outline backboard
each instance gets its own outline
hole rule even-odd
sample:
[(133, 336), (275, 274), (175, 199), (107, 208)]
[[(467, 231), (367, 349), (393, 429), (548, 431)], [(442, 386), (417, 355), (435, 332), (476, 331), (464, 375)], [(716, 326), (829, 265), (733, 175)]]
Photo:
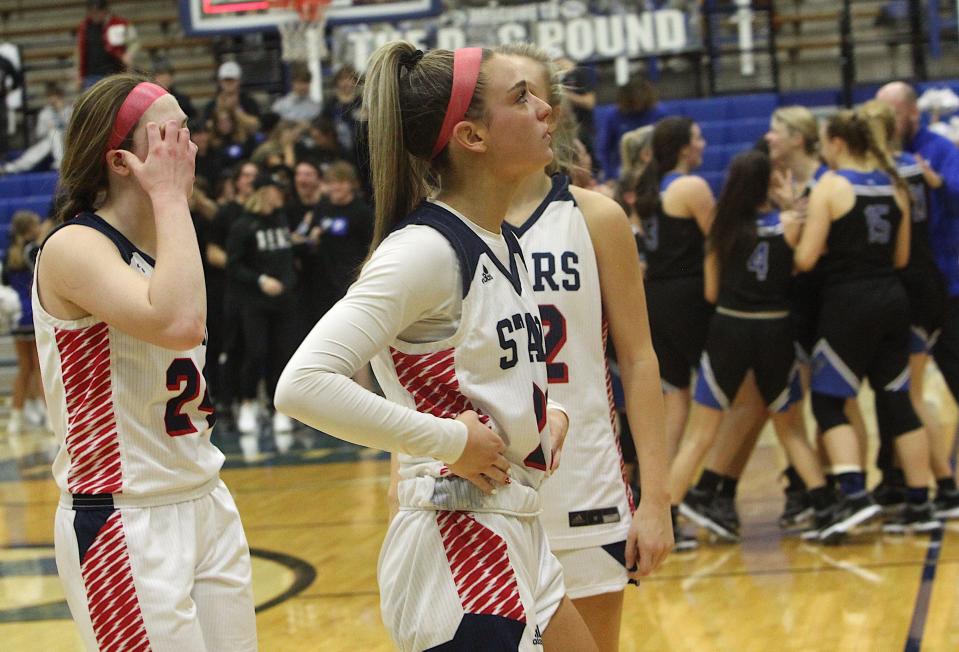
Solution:
[[(191, 35), (206, 35), (249, 32), (275, 28), (278, 23), (291, 17), (294, 12), (269, 12), (269, 0), (179, 0), (182, 20), (186, 32)], [(437, 14), (441, 7), (441, 0), (332, 0), (327, 17), (330, 25), (385, 20), (391, 21), (425, 17)]]

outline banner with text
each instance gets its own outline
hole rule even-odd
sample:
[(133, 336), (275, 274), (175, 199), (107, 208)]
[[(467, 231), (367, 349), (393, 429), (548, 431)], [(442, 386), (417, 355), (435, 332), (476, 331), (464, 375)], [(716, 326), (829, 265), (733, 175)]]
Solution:
[[(439, 17), (393, 23), (371, 23), (337, 26), (332, 31), (334, 60), (350, 62), (358, 71), (363, 71), (372, 52), (382, 44), (398, 39), (408, 40), (422, 49), (438, 48), (449, 49), (477, 45), (490, 46), (521, 41), (532, 42), (552, 52), (561, 53), (576, 61), (601, 61), (622, 58), (630, 59), (657, 54), (672, 54), (701, 49), (699, 13), (694, 9), (687, 13), (673, 7), (647, 11), (645, 0), (620, 0), (616, 2), (586, 2), (578, 0), (553, 0), (515, 4), (495, 3), (456, 3), (457, 8), (445, 10)], [(697, 2), (684, 3), (695, 8)]]

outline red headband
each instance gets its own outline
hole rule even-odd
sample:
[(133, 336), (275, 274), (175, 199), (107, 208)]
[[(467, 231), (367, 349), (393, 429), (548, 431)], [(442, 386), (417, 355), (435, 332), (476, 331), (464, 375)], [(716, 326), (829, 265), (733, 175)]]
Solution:
[(454, 55), (452, 91), (442, 125), (431, 155), (431, 160), (435, 158), (446, 146), (452, 135), (453, 129), (465, 116), (471, 103), (479, 75), (483, 54), (483, 48), (474, 47), (456, 49)]
[(115, 149), (119, 146), (134, 128), (148, 108), (158, 99), (168, 93), (165, 89), (156, 84), (148, 82), (141, 82), (130, 92), (123, 102), (116, 117), (107, 147), (107, 151)]

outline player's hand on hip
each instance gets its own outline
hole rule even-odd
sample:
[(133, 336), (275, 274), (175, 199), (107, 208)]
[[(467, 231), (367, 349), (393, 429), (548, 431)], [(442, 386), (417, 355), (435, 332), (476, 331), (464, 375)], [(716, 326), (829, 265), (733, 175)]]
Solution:
[(179, 126), (176, 121), (171, 120), (162, 125), (152, 122), (146, 124), (147, 142), (147, 156), (142, 162), (137, 156), (127, 150), (116, 150), (130, 169), (136, 180), (147, 194), (173, 196), (188, 198), (192, 192), (195, 173), (195, 159), (197, 147), (190, 139), (190, 134), (187, 128)]
[(569, 420), (568, 416), (564, 411), (553, 408), (547, 408), (547, 420), (550, 433), (551, 451), (551, 462), (549, 472), (551, 474), (559, 468), (562, 450), (569, 427)]
[(505, 444), (501, 438), (481, 421), (475, 411), (470, 410), (462, 413), (455, 419), (467, 425), (467, 443), (459, 459), (454, 463), (448, 465), (451, 472), (471, 482), (487, 495), (494, 493), (497, 486), (509, 484), (509, 463), (503, 455)]
[(651, 505), (642, 501), (634, 515), (627, 538), (626, 553), (626, 565), (633, 577), (645, 577), (658, 569), (666, 559), (674, 544), (672, 525), (668, 503), (664, 505)]

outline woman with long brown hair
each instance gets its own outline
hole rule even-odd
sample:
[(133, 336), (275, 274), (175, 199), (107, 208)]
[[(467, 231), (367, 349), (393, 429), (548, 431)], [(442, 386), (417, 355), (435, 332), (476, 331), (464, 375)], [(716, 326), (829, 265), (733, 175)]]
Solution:
[(190, 140), (185, 114), (167, 91), (135, 75), (116, 75), (100, 81), (78, 98), (69, 128), (58, 193), (57, 227), (46, 240), (37, 259), (33, 309), (41, 368), (53, 429), (61, 444), (52, 470), (61, 493), (55, 528), (57, 565), (70, 609), (87, 649), (256, 650), (250, 554), (234, 501), (218, 474), (225, 457), (209, 442), (215, 414), (204, 381), (206, 301), (199, 248), (189, 209), (196, 147)]

